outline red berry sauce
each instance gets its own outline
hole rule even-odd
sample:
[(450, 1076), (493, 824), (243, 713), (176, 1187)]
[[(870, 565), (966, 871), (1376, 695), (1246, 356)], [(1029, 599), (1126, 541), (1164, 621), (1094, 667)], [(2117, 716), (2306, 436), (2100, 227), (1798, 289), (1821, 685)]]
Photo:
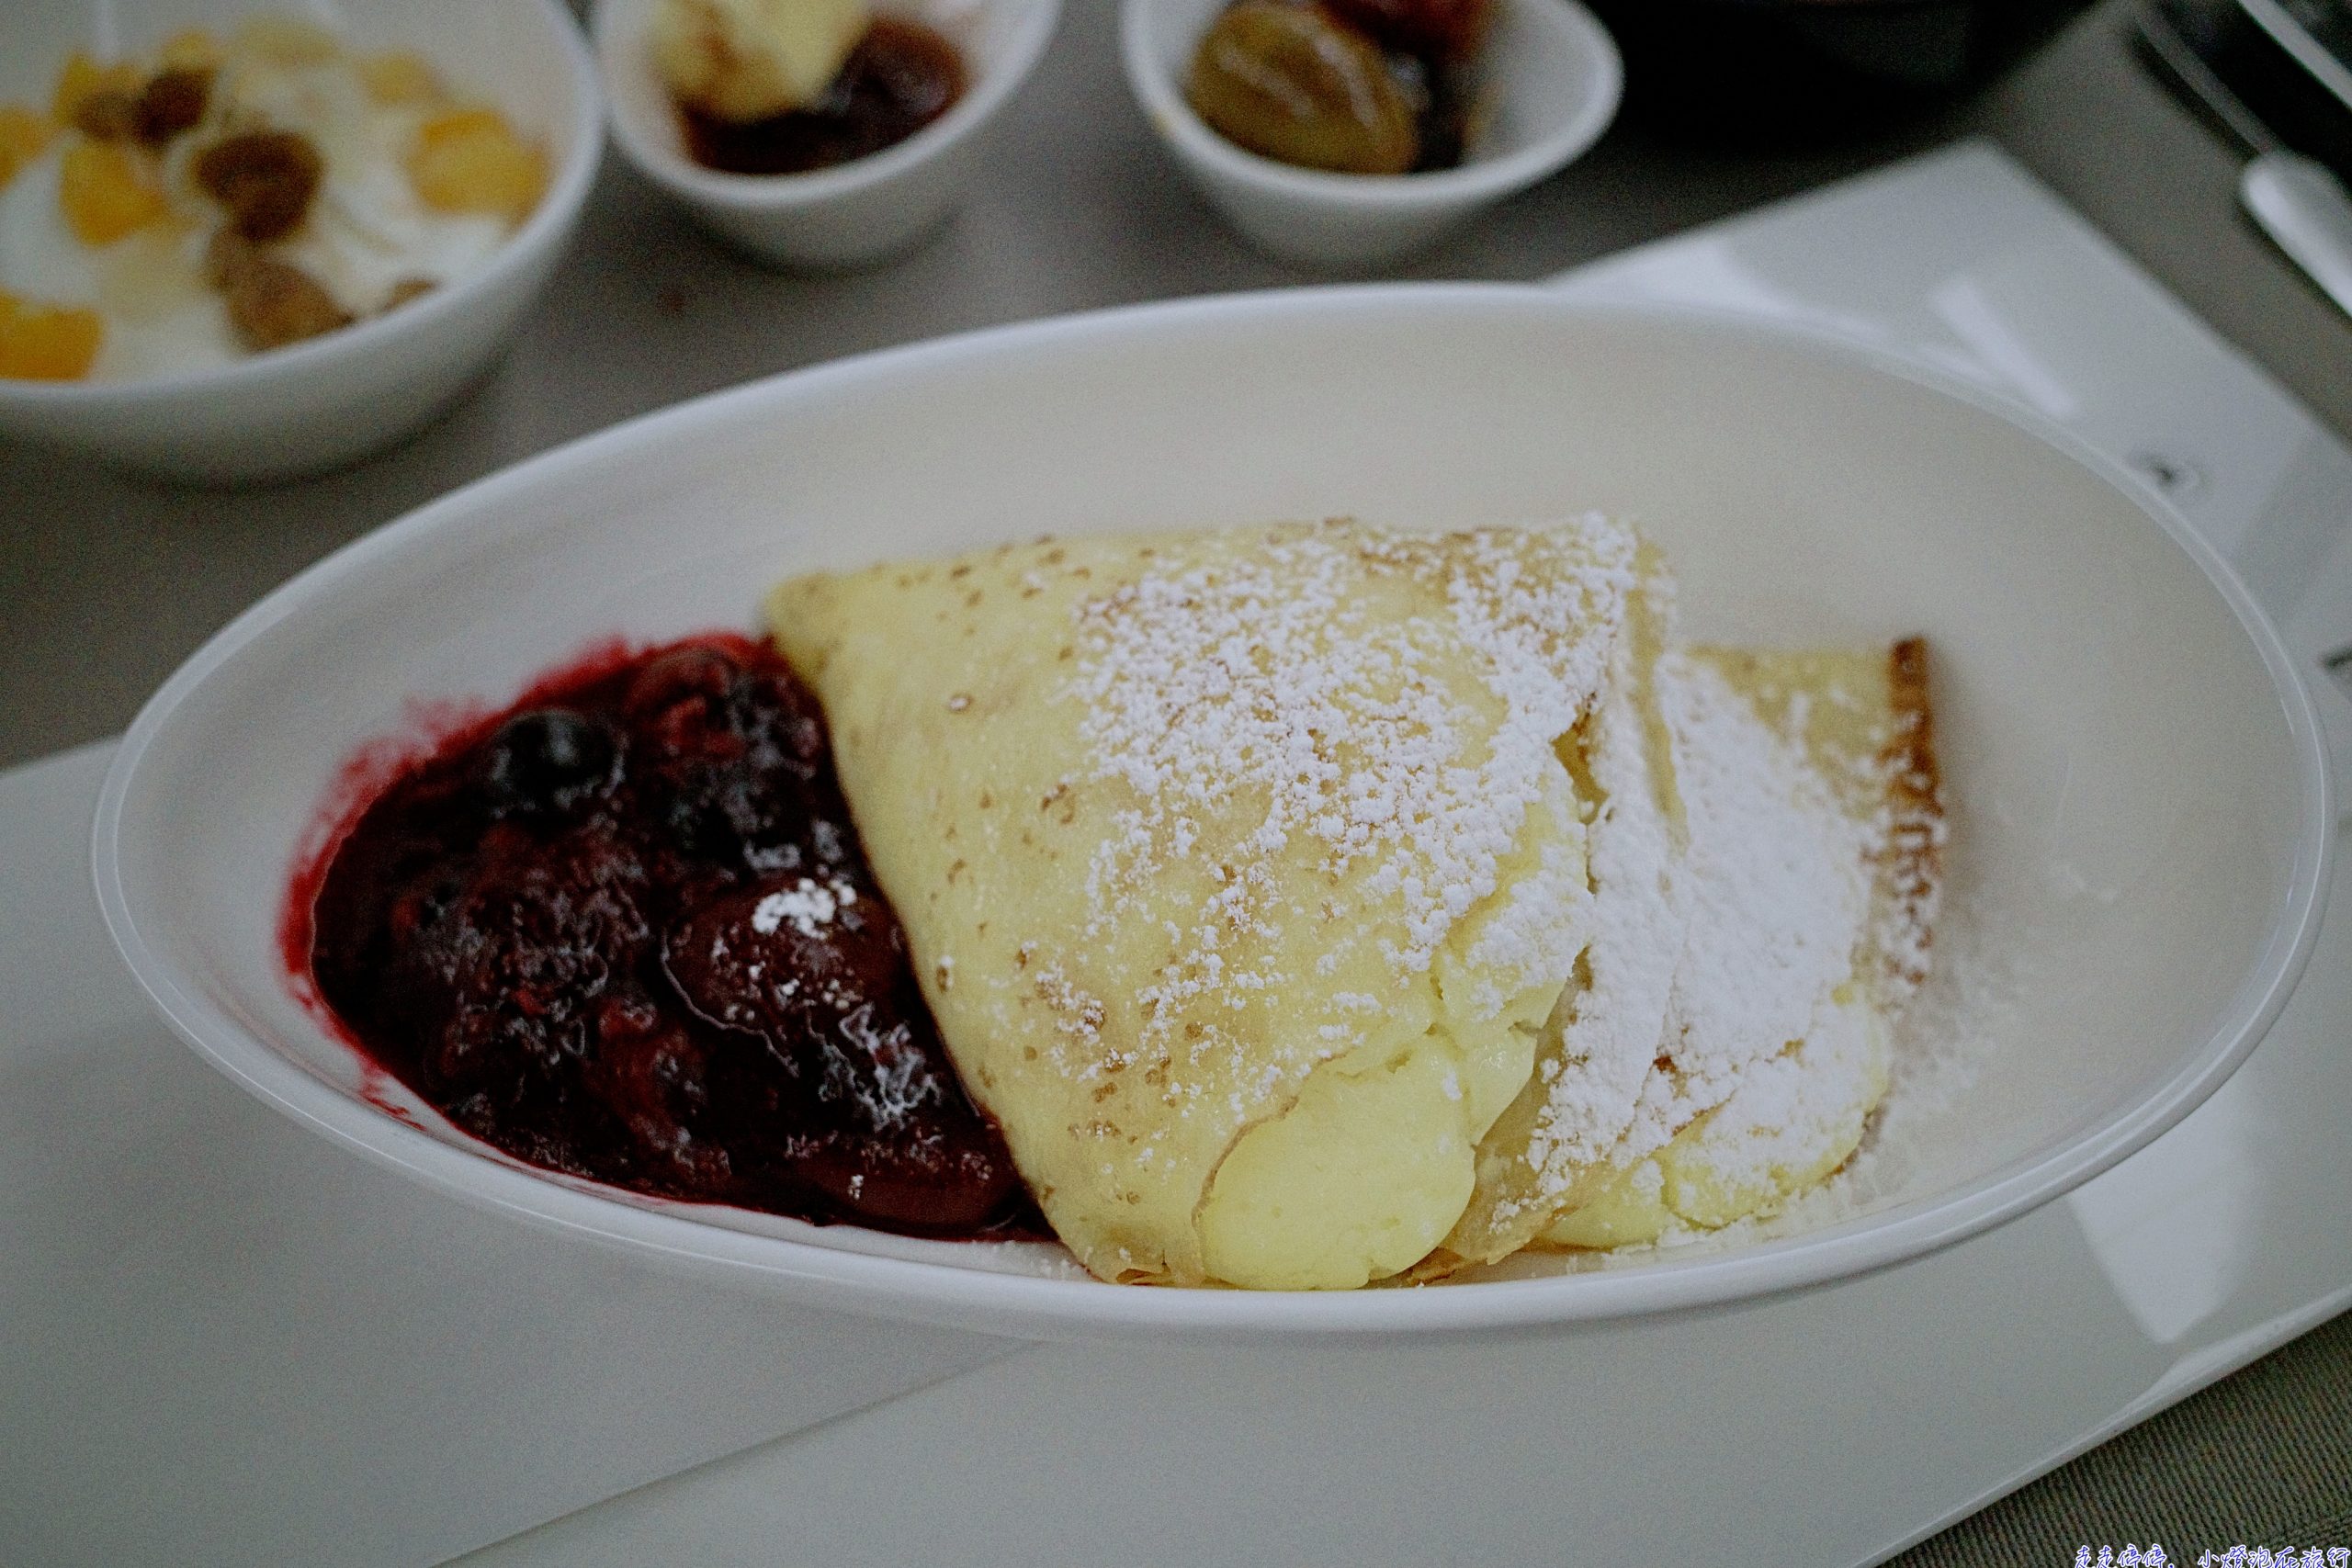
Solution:
[(903, 932), (866, 863), (836, 780), (820, 708), (772, 648), (724, 637), (694, 639), (624, 658), (604, 653), (537, 683), (515, 707), (455, 727), (437, 746), (384, 776), (288, 897), (288, 948), (337, 1021), (374, 1061), (465, 1130), (522, 1160), (645, 1193), (941, 1237), (1043, 1234), (999, 1134), (964, 1094), (914, 980)]
[(722, 172), (757, 175), (800, 174), (838, 166), (893, 147), (946, 113), (964, 94), (967, 73), (960, 51), (944, 35), (919, 21), (881, 17), (874, 20), (820, 99), (806, 107), (746, 123), (733, 123), (681, 105), (687, 145), (695, 162)]

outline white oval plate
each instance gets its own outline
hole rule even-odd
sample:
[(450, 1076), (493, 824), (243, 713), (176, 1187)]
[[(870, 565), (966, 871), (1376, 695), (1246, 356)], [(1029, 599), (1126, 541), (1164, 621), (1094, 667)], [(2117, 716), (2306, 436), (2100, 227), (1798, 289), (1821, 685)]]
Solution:
[[(248, 1090), (344, 1143), (471, 1201), (695, 1266), (763, 1278), (808, 1303), (1029, 1336), (1409, 1333), (1547, 1325), (1719, 1303), (1846, 1276), (1943, 1247), (2071, 1189), (2178, 1122), (2245, 1056), (2282, 1004), (2314, 936), (2330, 843), (2328, 783), (2309, 697), (2245, 591), (2177, 516), (2068, 437), (1965, 388), (1858, 351), (1733, 321), (1579, 306), (1530, 288), (1389, 286), (1178, 302), (999, 329), (838, 363), (705, 398), (560, 448), (450, 494), (308, 570), (232, 623), (164, 686), (133, 725), (105, 781), (94, 836), (98, 900), (125, 959), (175, 1031)], [(762, 589), (785, 574), (1025, 536), (1350, 514), (1406, 525), (1529, 520), (1591, 507), (1633, 518), (1665, 544), (1680, 575), (1686, 633), (1776, 643), (1929, 637), (1954, 834), (1942, 948), (1961, 974), (1914, 1050), (1973, 1060), (1973, 1080), (1905, 1111), (1870, 1201), (1816, 1230), (1582, 1269), (1529, 1259), (1504, 1280), (1329, 1295), (1125, 1289), (1074, 1277), (1055, 1248), (929, 1243), (635, 1196), (531, 1170), (456, 1131), (317, 1021), (281, 962), (277, 928), (289, 876), (345, 763), (368, 741), (415, 732), (433, 703), (499, 704), (590, 642), (752, 626)]]

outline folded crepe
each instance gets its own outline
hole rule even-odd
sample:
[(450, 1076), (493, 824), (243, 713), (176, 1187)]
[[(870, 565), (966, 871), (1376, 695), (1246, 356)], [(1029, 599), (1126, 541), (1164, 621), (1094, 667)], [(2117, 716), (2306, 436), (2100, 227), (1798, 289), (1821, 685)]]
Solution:
[[(769, 601), (774, 635), (825, 705), (842, 784), (876, 874), (904, 923), (922, 987), (968, 1089), (997, 1122), (1056, 1234), (1102, 1279), (1143, 1282), (1333, 1289), (1492, 1260), (1545, 1236), (1566, 1246), (1765, 1207), (1781, 1177), (1702, 1200), (1632, 1206), (1740, 1122), (1742, 1084), (1835, 1064), (1864, 1116), (1884, 1084), (1868, 945), (1886, 788), (1879, 752), (1842, 783), (1818, 759), (1863, 743), (1809, 712), (1817, 670), (1672, 650), (1664, 570), (1628, 530), (1589, 516), (1545, 527), (1413, 535), (1347, 522), (1037, 544), (784, 583)], [(1792, 1180), (1825, 1158), (1857, 1115), (1766, 1168)], [(1794, 891), (1812, 898), (1793, 949), (1771, 904)], [(1763, 977), (1772, 1006), (1747, 1017), (1724, 992)], [(1792, 1099), (1745, 1089), (1758, 1118)]]
[[(1542, 1243), (1605, 1248), (1770, 1214), (1850, 1158), (1890, 1082), (1890, 1025), (1927, 971), (1927, 945), (1939, 890), (1943, 830), (1922, 643), (1913, 638), (1883, 653), (1824, 649), (1797, 653), (1703, 648), (1670, 660), (1660, 683), (1678, 696), (1668, 725), (1691, 847), (1679, 877), (1686, 929), (1673, 995), (1634, 1115), (1606, 1160), (1574, 1172)], [(1755, 786), (1765, 779), (1796, 803), (1812, 831), (1766, 835), (1755, 820)], [(1742, 767), (1706, 761), (1708, 725)], [(1807, 931), (1851, 936), (1804, 951)]]

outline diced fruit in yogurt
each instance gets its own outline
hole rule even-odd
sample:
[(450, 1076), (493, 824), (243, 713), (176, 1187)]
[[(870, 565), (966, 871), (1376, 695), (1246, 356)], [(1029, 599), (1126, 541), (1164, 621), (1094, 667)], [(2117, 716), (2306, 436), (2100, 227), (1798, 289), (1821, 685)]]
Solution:
[(19, 169), (44, 152), (56, 129), (45, 116), (20, 105), (0, 105), (0, 186), (5, 186)]
[(12, 321), (11, 375), (80, 375), (121, 381), (216, 367), (369, 317), (477, 273), (544, 197), (550, 164), (493, 108), (464, 108), (424, 55), (400, 51), (361, 53), (313, 21), (262, 17), (213, 29), (191, 28), (123, 61), (88, 51), (54, 58), (40, 96), (0, 107), (0, 292), (26, 306), (86, 309), (100, 321), (94, 363), (84, 321)]
[(154, 178), (131, 152), (114, 143), (85, 141), (65, 149), (61, 164), (60, 204), (70, 229), (82, 243), (94, 247), (108, 244), (165, 217), (165, 195)]
[(537, 208), (548, 176), (545, 153), (520, 137), (498, 112), (485, 108), (469, 108), (443, 113), (424, 122), (408, 159), (409, 173), (420, 197), (430, 207), (447, 211), (493, 214), (519, 222)]
[(93, 93), (110, 90), (136, 94), (143, 85), (144, 74), (137, 66), (126, 62), (103, 66), (86, 54), (77, 51), (68, 58), (56, 84), (51, 108), (51, 118), (60, 128), (75, 124), (83, 100)]
[(0, 378), (47, 380), (77, 380), (86, 376), (102, 343), (103, 324), (96, 311), (78, 308), (54, 308), (30, 305), (0, 291)]

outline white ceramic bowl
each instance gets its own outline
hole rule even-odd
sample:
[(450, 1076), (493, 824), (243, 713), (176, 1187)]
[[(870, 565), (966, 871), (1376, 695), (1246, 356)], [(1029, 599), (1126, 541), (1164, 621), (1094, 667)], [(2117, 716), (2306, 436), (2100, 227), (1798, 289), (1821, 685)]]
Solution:
[(573, 21), (557, 0), (407, 0), (397, 6), (316, 0), (300, 7), (258, 0), (15, 0), (6, 17), (7, 48), (0, 52), (0, 100), (47, 104), (57, 70), (74, 48), (108, 57), (141, 51), (190, 26), (223, 32), (247, 15), (295, 13), (329, 23), (363, 50), (411, 50), (429, 59), (458, 91), (492, 104), (550, 152), (550, 186), (535, 212), (481, 271), (378, 319), (220, 368), (127, 382), (54, 384), (0, 379), (0, 433), (83, 449), (110, 463), (177, 479), (219, 484), (281, 478), (347, 463), (410, 434), (447, 405), (501, 353), (567, 247), (596, 170), (602, 145), (602, 111), (594, 67)]
[(636, 168), (686, 207), (703, 225), (760, 262), (796, 267), (844, 268), (885, 260), (922, 242), (951, 216), (988, 141), (984, 133), (1035, 65), (1057, 25), (1060, 0), (883, 0), (876, 8), (928, 22), (960, 45), (969, 71), (968, 89), (945, 115), (894, 147), (834, 168), (802, 175), (747, 175), (711, 171), (690, 158), (674, 107), (652, 63), (648, 36), (656, 0), (597, 0), (592, 28), (609, 97), (613, 130), (623, 154)]
[[(232, 623), (165, 684), (135, 722), (104, 781), (94, 840), (99, 903), (130, 965), (174, 1028), (232, 1077), (300, 1121), (462, 1198), (693, 1265), (766, 1280), (797, 1300), (1000, 1332), (1186, 1335), (1430, 1331), (1537, 1325), (1690, 1307), (1833, 1279), (1946, 1245), (2070, 1189), (2177, 1122), (2244, 1058), (2282, 1003), (2314, 935), (2333, 822), (2311, 700), (2242, 589), (2181, 521), (2117, 469), (1968, 389), (1762, 326), (1578, 306), (1529, 288), (1387, 286), (1181, 302), (1001, 329), (840, 363), (718, 394), (586, 439), (459, 491), (312, 568)], [(1035, 536), (1352, 513), (1407, 525), (1539, 518), (1589, 506), (1638, 519), (1670, 552), (1691, 635), (1787, 643), (1928, 635), (1953, 814), (1949, 910), (1938, 941), (2001, 984), (1939, 1029), (1964, 1032), (1982, 1067), (1973, 1087), (1907, 1119), (1895, 1179), (1852, 1217), (1786, 1238), (1542, 1277), (1322, 1295), (1119, 1288), (1056, 1273), (1057, 1249), (931, 1243), (650, 1200), (533, 1171), (462, 1135), (322, 1027), (288, 980), (277, 933), (290, 869), (314, 849), (321, 805), (363, 742), (413, 734), (419, 703), (504, 703), (534, 675), (603, 637), (662, 638), (716, 625), (753, 626), (763, 587), (785, 574)]]
[(1622, 62), (1610, 34), (1577, 0), (1497, 0), (1494, 28), (1481, 58), (1496, 104), (1493, 121), (1455, 169), (1394, 176), (1353, 175), (1298, 168), (1245, 151), (1208, 127), (1186, 104), (1183, 85), (1200, 39), (1227, 0), (1123, 0), (1121, 51), (1130, 88), (1160, 139), (1206, 198), (1253, 244), (1280, 258), (1333, 269), (1371, 267), (1429, 243), (1472, 215), (1558, 171), (1597, 141), (1616, 113), (1622, 91)]

